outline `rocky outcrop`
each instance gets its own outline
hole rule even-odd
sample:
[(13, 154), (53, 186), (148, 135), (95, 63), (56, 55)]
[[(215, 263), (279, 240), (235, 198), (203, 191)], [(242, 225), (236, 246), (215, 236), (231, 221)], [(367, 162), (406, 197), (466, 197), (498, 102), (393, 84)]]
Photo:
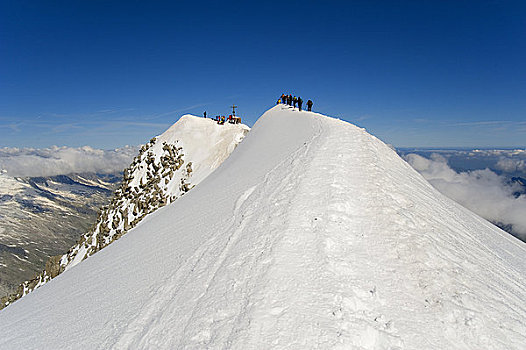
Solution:
[(63, 266), (60, 265), (60, 261), (62, 257), (62, 256), (58, 255), (60, 256), (52, 256), (46, 263), (45, 270), (44, 270), (46, 274), (50, 276), (50, 278), (53, 278), (60, 274), (63, 270)]
[[(121, 185), (115, 192), (109, 205), (102, 207), (98, 214), (98, 219), (89, 231), (82, 235), (78, 241), (66, 254), (52, 257), (46, 262), (45, 269), (32, 279), (22, 283), (14, 293), (0, 299), (0, 309), (6, 306), (44, 284), (61, 273), (74, 266), (120, 238), (137, 225), (144, 217), (162, 207), (171, 203), (194, 187), (193, 177), (201, 180), (227, 157), (250, 129), (243, 125), (231, 125), (219, 126), (210, 120), (191, 116), (184, 116), (163, 134), (152, 139), (140, 148), (139, 153), (124, 172)], [(196, 162), (185, 155), (183, 141), (178, 141), (179, 136), (185, 141), (188, 149), (200, 155)], [(201, 165), (199, 176), (195, 172), (199, 165)], [(196, 136), (191, 135), (196, 131)]]

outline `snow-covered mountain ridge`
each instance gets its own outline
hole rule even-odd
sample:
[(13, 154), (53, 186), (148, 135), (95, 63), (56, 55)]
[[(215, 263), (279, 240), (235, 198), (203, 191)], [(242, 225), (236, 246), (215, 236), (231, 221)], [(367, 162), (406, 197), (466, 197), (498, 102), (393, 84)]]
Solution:
[(111, 245), (0, 312), (0, 348), (19, 349), (45, 348), (82, 349), (102, 348), (127, 349), (522, 349), (526, 341), (526, 245), (439, 193), (384, 143), (353, 125), (317, 114), (276, 106), (262, 116), (240, 146), (213, 173), (183, 197), (147, 216), (137, 227)]
[(102, 249), (126, 233), (135, 226), (147, 215), (177, 199), (202, 180), (228, 156), (249, 130), (248, 126), (227, 124), (220, 126), (210, 120), (189, 115), (185, 115), (162, 135), (153, 138), (139, 150), (139, 154), (124, 172), (121, 186), (116, 191), (110, 204), (103, 207), (93, 228), (81, 236), (80, 240), (66, 254), (51, 257), (47, 262), (44, 270), (34, 278), (23, 283), (15, 293), (2, 299), (1, 307), (6, 306), (44, 284), (61, 273)]

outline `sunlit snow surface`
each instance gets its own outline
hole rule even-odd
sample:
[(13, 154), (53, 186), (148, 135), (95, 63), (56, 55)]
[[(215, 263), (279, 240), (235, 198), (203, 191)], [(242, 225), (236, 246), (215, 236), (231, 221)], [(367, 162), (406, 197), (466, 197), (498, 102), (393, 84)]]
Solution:
[(313, 113), (293, 111), (279, 105), (262, 116), (245, 140), (215, 172), (182, 198), (152, 214), (120, 240), (0, 312), (1, 349), (136, 349), (523, 349), (526, 342), (526, 245), (440, 194), (385, 144), (353, 125)]

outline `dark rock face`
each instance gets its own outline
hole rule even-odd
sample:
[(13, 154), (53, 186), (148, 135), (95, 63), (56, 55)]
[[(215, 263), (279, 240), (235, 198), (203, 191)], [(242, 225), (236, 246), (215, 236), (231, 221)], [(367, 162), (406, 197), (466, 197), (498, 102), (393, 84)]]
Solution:
[(51, 278), (55, 277), (63, 271), (61, 264), (60, 266), (60, 261), (62, 256), (58, 255), (59, 256), (53, 256), (46, 262), (45, 271)]
[(25, 251), (23, 248), (17, 247), (13, 247), (5, 245), (0, 243), (0, 254), (5, 253), (10, 253), (18, 255), (20, 257), (22, 257), (26, 255)]
[(521, 177), (513, 177), (510, 179), (510, 183), (513, 185), (515, 185), (520, 188), (513, 193), (514, 197), (517, 198), (523, 195), (526, 195), (526, 179), (525, 179)]
[(6, 202), (12, 199), (14, 197), (11, 195), (7, 194), (4, 194), (0, 195), (0, 202)]

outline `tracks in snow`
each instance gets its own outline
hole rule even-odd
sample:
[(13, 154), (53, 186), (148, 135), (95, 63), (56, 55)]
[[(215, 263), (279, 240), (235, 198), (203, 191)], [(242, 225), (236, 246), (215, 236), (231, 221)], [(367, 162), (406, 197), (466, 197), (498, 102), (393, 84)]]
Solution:
[[(232, 217), (206, 242), (155, 292), (137, 319), (130, 324), (115, 348), (167, 348), (176, 343), (178, 348), (200, 349), (219, 344), (225, 349), (389, 348), (394, 350), (417, 344), (421, 348), (457, 348), (467, 344), (478, 344), (483, 348), (498, 347), (498, 343), (484, 334), (487, 314), (497, 324), (504, 318), (498, 310), (506, 310), (511, 334), (520, 327), (526, 313), (522, 308), (511, 309), (500, 300), (514, 300), (514, 305), (520, 305), (521, 295), (509, 295), (505, 287), (525, 284), (514, 271), (486, 271), (470, 261), (491, 261), (497, 259), (479, 237), (470, 236), (471, 229), (463, 227), (455, 222), (473, 222), (472, 215), (438, 194), (415, 172), (382, 143), (354, 126), (332, 120), (321, 123), (315, 136), (273, 168), (259, 183), (248, 187), (231, 201)], [(517, 334), (510, 344), (520, 344), (521, 336)], [(487, 287), (484, 282), (496, 280), (501, 282)], [(459, 218), (449, 218), (450, 212), (456, 213)], [(481, 220), (481, 235), (486, 231)]]
[(257, 303), (253, 296), (263, 287), (261, 282), (274, 262), (273, 251), (275, 246), (280, 239), (287, 223), (284, 219), (291, 199), (296, 193), (299, 182), (298, 178), (312, 153), (312, 148), (317, 146), (320, 130), (313, 138), (304, 142), (304, 144), (269, 171), (261, 183), (249, 188), (236, 199), (229, 225), (215, 234), (192, 255), (166, 282), (152, 293), (152, 297), (145, 305), (139, 316), (128, 325), (120, 338), (113, 346), (114, 349), (159, 347), (168, 348), (170, 344), (179, 343), (178, 348), (193, 349), (203, 349), (211, 342), (224, 344), (225, 348), (230, 348), (236, 336), (250, 328), (254, 311), (254, 307)]

